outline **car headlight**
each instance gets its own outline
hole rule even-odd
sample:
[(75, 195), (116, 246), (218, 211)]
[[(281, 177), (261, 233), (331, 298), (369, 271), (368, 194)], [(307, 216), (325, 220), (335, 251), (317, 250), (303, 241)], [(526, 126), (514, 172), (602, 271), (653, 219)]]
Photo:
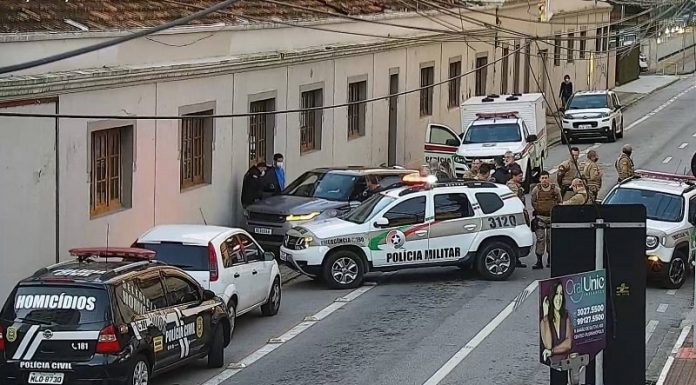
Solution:
[(599, 115), (601, 116), (599, 117), (605, 118), (610, 116), (609, 114), (605, 112), (601, 112)]
[(462, 156), (458, 155), (455, 155), (454, 158), (453, 157), (455, 163), (466, 163), (466, 159)]
[(286, 219), (288, 221), (305, 221), (310, 220), (320, 215), (320, 212), (310, 212), (312, 213), (304, 214), (292, 214), (287, 216)]
[(574, 119), (573, 115), (568, 114), (564, 114), (563, 117), (565, 119), (570, 120)]
[(655, 236), (648, 236), (647, 235), (645, 244), (648, 249), (652, 249), (656, 248), (659, 243), (659, 238)]

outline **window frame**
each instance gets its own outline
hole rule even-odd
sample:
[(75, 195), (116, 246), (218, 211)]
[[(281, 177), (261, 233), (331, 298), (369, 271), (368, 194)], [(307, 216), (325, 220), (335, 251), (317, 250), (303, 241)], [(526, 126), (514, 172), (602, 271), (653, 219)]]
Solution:
[[(304, 111), (299, 112), (299, 137), (300, 155), (321, 150), (321, 144), (323, 125), (323, 110), (317, 107), (323, 107), (324, 101), (324, 91), (323, 84), (318, 86), (312, 85), (300, 88), (300, 109)], [(311, 111), (310, 108), (318, 108)]]
[[(210, 156), (206, 149), (210, 142), (211, 138), (207, 138), (210, 134), (206, 128), (213, 125), (213, 118), (205, 118), (197, 117), (197, 115), (210, 115), (214, 114), (214, 110), (207, 110), (194, 113), (182, 114), (186, 117), (181, 119), (180, 126), (179, 146), (180, 152), (180, 190), (184, 190), (201, 185), (210, 183), (206, 177), (206, 171), (211, 161)], [(187, 175), (187, 163), (190, 174)]]
[(585, 59), (586, 55), (585, 50), (586, 52), (587, 44), (587, 31), (583, 29), (580, 33), (579, 54), (579, 59)]
[(254, 114), (249, 116), (248, 127), (248, 151), (249, 167), (255, 165), (259, 162), (264, 161), (269, 162), (272, 157), (273, 137), (268, 137), (269, 129), (275, 132), (276, 124), (276, 114), (261, 114), (264, 112), (276, 111), (276, 102), (277, 96), (275, 91), (272, 91), (249, 96), (249, 113)]
[[(456, 220), (470, 218), (474, 217), (475, 213), (472, 205), (470, 197), (465, 193), (438, 193), (433, 196), (434, 218), (435, 221), (439, 221)], [(468, 210), (466, 215), (459, 216), (454, 218), (438, 218), (438, 206), (437, 201), (438, 197), (443, 196), (449, 196), (454, 195), (464, 196), (466, 200)], [(462, 214), (458, 210), (457, 213)]]
[(572, 63), (574, 62), (575, 40), (575, 32), (569, 32), (567, 35), (567, 45), (566, 43), (567, 49), (567, 63)]
[(554, 66), (560, 66), (561, 62), (561, 39), (559, 35), (554, 36)]
[[(183, 275), (176, 272), (172, 270), (165, 270), (161, 272), (161, 283), (165, 291), (165, 297), (169, 308), (170, 307), (174, 307), (188, 305), (186, 304), (198, 303), (202, 300), (203, 296), (199, 286), (193, 281)], [(173, 278), (178, 279), (186, 283), (191, 287), (195, 289), (194, 291), (197, 296), (195, 300), (186, 302), (178, 303), (174, 303), (170, 302), (170, 291), (167, 282), (167, 278)]]
[[(255, 241), (253, 238), (243, 233), (237, 233), (236, 235), (241, 246), (244, 259), (246, 263), (262, 262), (264, 261), (263, 250)], [(257, 255), (255, 259), (249, 259), (249, 255), (246, 252), (247, 246), (244, 245), (244, 237), (255, 247), (257, 251)]]
[[(102, 121), (89, 122), (85, 139), (87, 143), (86, 150), (86, 168), (89, 190), (89, 208), (90, 220), (131, 208), (132, 194), (133, 172), (136, 162), (136, 148), (135, 144), (136, 132), (136, 120), (106, 120)], [(114, 158), (108, 147), (110, 132), (112, 136), (112, 143), (118, 143), (118, 155)], [(104, 155), (98, 158), (97, 146), (100, 135), (105, 137), (103, 144)], [(99, 182), (103, 184), (104, 190), (98, 192), (97, 175), (100, 167), (105, 176)], [(115, 183), (118, 191), (118, 198), (113, 194), (110, 183)], [(108, 172), (117, 164), (118, 175)], [(97, 200), (97, 194), (103, 194), (105, 201)], [(110, 153), (113, 159), (111, 165), (107, 164)], [(103, 161), (103, 167), (97, 164), (98, 160)]]
[[(225, 254), (226, 251), (230, 250), (230, 246), (228, 243), (236, 241), (236, 242), (240, 242), (238, 238), (236, 233), (229, 236), (222, 241), (219, 246), (220, 254), (222, 261), (222, 266), (224, 269), (231, 268), (242, 265), (247, 263), (246, 256), (243, 254), (239, 254), (239, 258), (235, 258), (235, 261), (228, 265), (228, 259), (226, 259)], [(241, 242), (240, 245), (241, 250)]]
[[(353, 104), (349, 104), (347, 110), (347, 136), (348, 140), (359, 138), (365, 136), (366, 130), (366, 117), (367, 103), (363, 102), (361, 103)], [(368, 82), (366, 76), (362, 77), (358, 77), (355, 79), (349, 79), (348, 84), (348, 94), (347, 99), (348, 103), (359, 102), (367, 99)]]
[[(461, 96), (460, 92), (461, 86), (461, 81), (462, 61), (460, 57), (450, 59), (448, 67), (448, 78), (450, 79), (448, 83), (448, 108), (456, 108), (460, 106), (461, 100)], [(452, 78), (456, 76), (453, 80)]]
[[(499, 195), (493, 192), (476, 192), (475, 195), (476, 202), (478, 203), (480, 208), (482, 212), (486, 215), (492, 214), (503, 208), (505, 204), (502, 199)], [(491, 211), (488, 211), (481, 202), (480, 196), (483, 196), (481, 195), (491, 196), (495, 196), (498, 200), (499, 206), (495, 209)]]
[(422, 64), (420, 68), (420, 87), (422, 88), (420, 91), (420, 117), (433, 116), (435, 68), (434, 64), (429, 63), (427, 64)]

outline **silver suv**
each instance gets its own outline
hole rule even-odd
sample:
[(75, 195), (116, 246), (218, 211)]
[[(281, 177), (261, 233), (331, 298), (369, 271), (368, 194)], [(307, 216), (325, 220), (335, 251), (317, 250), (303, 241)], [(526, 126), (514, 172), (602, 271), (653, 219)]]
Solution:
[(579, 91), (572, 96), (563, 112), (562, 127), (565, 136), (562, 136), (562, 143), (566, 144), (568, 140), (593, 137), (605, 137), (610, 142), (615, 142), (617, 138), (622, 138), (624, 133), (623, 108), (616, 93), (612, 91), (602, 90), (604, 91)]
[(287, 186), (281, 194), (268, 197), (247, 207), (245, 211), (243, 227), (264, 247), (270, 250), (277, 250), (281, 245), (288, 229), (315, 219), (332, 217), (347, 211), (358, 205), (371, 195), (368, 185), (368, 180), (378, 183), (381, 189), (401, 184), (403, 175), (411, 174), (415, 171), (389, 167), (379, 168), (357, 167), (350, 166), (337, 168), (319, 168), (306, 172)]

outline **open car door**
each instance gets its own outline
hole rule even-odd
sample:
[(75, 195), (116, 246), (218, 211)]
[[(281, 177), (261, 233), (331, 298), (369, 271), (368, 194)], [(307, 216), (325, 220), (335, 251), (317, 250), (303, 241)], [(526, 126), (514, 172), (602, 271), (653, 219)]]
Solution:
[(454, 156), (461, 144), (461, 140), (457, 134), (451, 129), (444, 125), (430, 123), (427, 128), (425, 146), (424, 144), (425, 160), (426, 164), (433, 158), (437, 159), (441, 162), (446, 159), (448, 160), (451, 167), (454, 167)]

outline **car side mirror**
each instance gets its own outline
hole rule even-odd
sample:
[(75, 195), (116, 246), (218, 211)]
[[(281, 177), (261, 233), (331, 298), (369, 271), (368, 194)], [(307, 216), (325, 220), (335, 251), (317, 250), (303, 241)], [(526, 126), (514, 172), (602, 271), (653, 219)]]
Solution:
[(537, 135), (533, 134), (531, 134), (527, 136), (526, 140), (528, 143), (532, 143), (536, 141), (537, 141), (538, 138)]
[(214, 299), (216, 296), (216, 295), (213, 291), (206, 289), (204, 289), (203, 292), (203, 300), (206, 301)]
[(381, 228), (390, 226), (389, 225), (389, 221), (387, 218), (381, 217), (374, 222), (374, 227)]
[(265, 252), (264, 253), (264, 260), (267, 261), (271, 261), (275, 260), (275, 255), (273, 252), (267, 251)]

